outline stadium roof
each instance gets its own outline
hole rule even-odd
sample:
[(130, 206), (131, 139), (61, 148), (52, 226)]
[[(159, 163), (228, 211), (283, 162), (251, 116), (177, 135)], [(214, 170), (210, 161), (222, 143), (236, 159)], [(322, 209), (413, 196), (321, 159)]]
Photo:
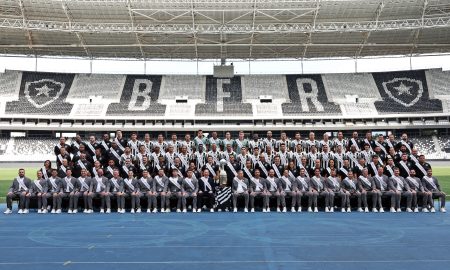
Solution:
[(450, 52), (450, 2), (446, 0), (229, 0), (30, 0), (0, 0), (0, 53), (15, 54), (65, 56), (137, 58), (144, 59), (161, 58), (204, 59), (220, 59), (313, 58), (379, 56), (384, 55), (407, 55)]

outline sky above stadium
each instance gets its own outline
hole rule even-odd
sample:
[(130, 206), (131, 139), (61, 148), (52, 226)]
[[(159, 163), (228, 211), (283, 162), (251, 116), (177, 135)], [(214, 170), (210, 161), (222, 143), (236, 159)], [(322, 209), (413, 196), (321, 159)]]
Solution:
[[(219, 65), (221, 61), (207, 60), (198, 61), (178, 60), (149, 60), (145, 61), (131, 60), (114, 60), (62, 58), (26, 57), (0, 56), (0, 72), (11, 70), (74, 73), (141, 74), (172, 74), (207, 75), (212, 74), (214, 65)], [(286, 74), (337, 73), (374, 72), (419, 69), (441, 68), (445, 70), (450, 70), (450, 55), (437, 55), (433, 56), (395, 57), (350, 59), (304, 60), (256, 60), (252, 61), (234, 60), (227, 60), (227, 64), (233, 63), (236, 75), (257, 74)]]

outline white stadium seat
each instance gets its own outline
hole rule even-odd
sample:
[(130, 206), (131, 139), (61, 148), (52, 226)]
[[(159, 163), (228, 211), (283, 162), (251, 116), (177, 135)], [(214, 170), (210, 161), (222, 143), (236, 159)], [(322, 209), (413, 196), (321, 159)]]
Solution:
[(329, 74), (321, 75), (326, 89), (329, 95), (328, 99), (332, 102), (341, 103), (345, 102), (347, 98), (346, 96), (352, 96), (356, 95), (359, 99), (360, 102), (364, 102), (364, 99), (368, 99), (377, 100), (381, 99), (381, 98), (378, 92), (373, 90), (377, 88), (371, 74), (364, 73), (362, 74)]
[(242, 96), (244, 103), (248, 100), (254, 100), (259, 99), (260, 96), (271, 96), (273, 100), (279, 100), (283, 101), (289, 100), (289, 96), (287, 88), (287, 84), (285, 76), (277, 75), (256, 75), (252, 76), (242, 76)]
[(427, 70), (426, 75), (428, 86), (429, 91), (431, 98), (439, 98), (450, 99), (450, 71), (432, 70)]
[(67, 96), (67, 100), (73, 103), (80, 100), (88, 101), (91, 96), (103, 97), (101, 98), (110, 102), (118, 102), (120, 99), (121, 90), (123, 87), (126, 77), (127, 76), (121, 75), (93, 74), (79, 74), (76, 75), (72, 84), (71, 90)]
[(205, 76), (170, 76), (163, 76), (161, 84), (160, 99), (167, 99), (172, 100), (179, 96), (186, 96), (190, 99), (198, 99), (203, 102), (205, 98), (204, 90), (205, 88)]
[(22, 73), (21, 72), (13, 71), (7, 71), (4, 73), (0, 73), (0, 93), (1, 101), (5, 101), (18, 100), (19, 96), (19, 90), (21, 82)]

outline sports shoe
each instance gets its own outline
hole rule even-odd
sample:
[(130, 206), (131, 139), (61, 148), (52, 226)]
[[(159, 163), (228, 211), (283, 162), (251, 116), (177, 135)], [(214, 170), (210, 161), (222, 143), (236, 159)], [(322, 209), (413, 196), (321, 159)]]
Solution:
[(212, 214), (214, 212), (214, 208), (211, 208), (210, 211)]
[(134, 214), (136, 212), (134, 211), (136, 210), (132, 209), (131, 208), (130, 213)]
[(28, 214), (29, 213), (29, 209), (24, 209), (22, 213), (24, 214)]
[(319, 212), (317, 207), (315, 207), (314, 210), (315, 213)]
[(308, 207), (307, 212), (313, 212), (312, 208), (310, 207)]
[(357, 211), (359, 212), (363, 212), (363, 209), (362, 208), (358, 208)]
[(433, 206), (430, 210), (431, 213), (435, 213), (436, 211), (434, 207)]
[(182, 211), (183, 213), (187, 213), (187, 209), (183, 209)]
[(342, 207), (341, 212), (345, 213), (346, 211), (344, 207), (343, 209)]
[(88, 209), (84, 209), (83, 212), (83, 213), (87, 213), (88, 211)]
[(271, 213), (271, 210), (269, 206), (266, 210), (268, 214), (270, 211)]
[[(79, 211), (76, 209), (75, 209), (71, 212), (74, 214), (75, 214)], [(45, 210), (44, 209), (44, 211), (45, 211)]]
[(248, 209), (246, 208), (244, 208), (244, 212), (247, 213), (248, 211)]
[(56, 212), (56, 214), (61, 214), (61, 209), (57, 209)]
[(100, 213), (104, 213), (105, 211), (102, 207), (100, 210)]
[[(41, 214), (42, 210), (41, 212), (41, 209), (38, 209), (37, 212), (39, 214)], [(71, 213), (71, 210), (69, 210), (68, 213)]]
[(202, 209), (200, 207), (197, 211), (198, 213), (202, 212)]
[(169, 207), (167, 210), (166, 208), (166, 213), (170, 213), (171, 211), (171, 209)]
[(407, 207), (406, 212), (410, 213), (414, 211), (410, 208), (408, 208)]
[(21, 210), (20, 208), (18, 211), (18, 214), (22, 214), (23, 212), (22, 208)]
[(155, 207), (152, 212), (153, 213), (157, 213), (158, 211)]
[(111, 209), (109, 208), (107, 208), (106, 212), (107, 214), (111, 213)]
[(179, 213), (182, 211), (179, 209), (177, 209), (176, 212)]
[(303, 207), (299, 206), (297, 212), (302, 212), (302, 208)]
[(234, 208), (233, 211), (235, 214), (237, 212), (237, 208)]
[(55, 214), (56, 213), (55, 209), (52, 209), (51, 212), (51, 214)]
[(286, 206), (285, 208), (284, 206), (282, 212), (285, 213), (287, 212)]
[(419, 211), (418, 207), (415, 207), (414, 210), (415, 213), (418, 213)]
[(328, 213), (329, 211), (328, 207), (325, 207), (325, 212)]
[(136, 211), (136, 213), (141, 213), (142, 212), (141, 208), (138, 208)]
[(380, 208), (379, 212), (382, 213), (384, 213), (385, 212), (383, 208)]
[(291, 207), (291, 212), (296, 212), (295, 207)]
[(431, 212), (426, 208), (424, 208), (423, 207), (422, 212), (427, 213)]
[(122, 209), (120, 208), (118, 208), (117, 211), (117, 213), (121, 213)]
[(148, 208), (146, 212), (149, 213), (151, 213), (152, 212), (150, 208)]
[(330, 210), (330, 212), (334, 212), (334, 207), (331, 207)]
[(446, 213), (446, 208), (442, 207), (441, 209), (440, 207), (440, 212), (445, 213)]
[(281, 210), (278, 206), (277, 211), (277, 212), (281, 212)]
[(397, 214), (398, 213), (402, 212), (401, 208), (397, 208), (396, 212), (397, 210)]
[(369, 211), (368, 207), (365, 207), (364, 210), (364, 212), (368, 213)]
[(12, 212), (12, 210), (8, 208), (4, 211), (4, 214), (11, 214)]
[(396, 212), (395, 208), (391, 207), (390, 210), (391, 213), (395, 213)]
[(351, 208), (349, 206), (347, 209), (347, 213), (350, 213), (351, 212)]
[(251, 208), (250, 212), (253, 213), (255, 212), (254, 208)]
[(372, 208), (372, 212), (377, 213), (378, 212), (377, 208)]
[(266, 208), (263, 208), (262, 212), (265, 213), (267, 212)]

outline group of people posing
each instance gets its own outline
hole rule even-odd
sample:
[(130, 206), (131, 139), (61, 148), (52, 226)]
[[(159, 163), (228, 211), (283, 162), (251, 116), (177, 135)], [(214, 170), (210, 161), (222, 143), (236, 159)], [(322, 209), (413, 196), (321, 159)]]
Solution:
[[(132, 133), (129, 139), (124, 138), (121, 131), (117, 131), (112, 140), (107, 133), (99, 140), (93, 135), (85, 142), (78, 134), (69, 144), (63, 136), (54, 149), (56, 160), (56, 168), (52, 168), (52, 162), (47, 160), (37, 172), (34, 181), (25, 176), (25, 171), (21, 169), (8, 190), (6, 215), (12, 213), (12, 203), (14, 199), (19, 201), (19, 214), (29, 213), (30, 199), (37, 199), (37, 213), (62, 213), (63, 199), (67, 198), (68, 204), (65, 208), (68, 213), (94, 213), (94, 199), (100, 199), (100, 213), (112, 213), (111, 201), (116, 202), (117, 213), (125, 213), (127, 197), (131, 202), (131, 213), (139, 213), (144, 210), (149, 213), (177, 211), (182, 212), (199, 212), (203, 209), (238, 212), (238, 200), (243, 199), (243, 212), (255, 212), (255, 200), (259, 198), (262, 203), (261, 212), (288, 212), (301, 212), (304, 204), (306, 212), (319, 212), (318, 200), (325, 202), (322, 208), (326, 212), (333, 212), (338, 209), (343, 212), (352, 212), (351, 201), (355, 201), (356, 212), (384, 212), (383, 201), (390, 202), (389, 212), (401, 212), (403, 204), (406, 212), (435, 212), (433, 199), (440, 198), (440, 211), (445, 212), (445, 194), (441, 189), (438, 181), (424, 155), (420, 155), (405, 132), (397, 142), (394, 135), (372, 137), (372, 132), (367, 132), (363, 139), (355, 130), (347, 140), (341, 131), (332, 140), (326, 132), (321, 140), (316, 140), (314, 132), (310, 132), (307, 138), (302, 138), (298, 131), (291, 140), (283, 131), (278, 139), (273, 138), (270, 130), (262, 140), (256, 133), (248, 140), (243, 132), (239, 132), (238, 138), (233, 139), (228, 131), (223, 138), (218, 138), (217, 132), (212, 132), (207, 138), (200, 129), (194, 139), (188, 134), (180, 141), (175, 133), (167, 142), (161, 133), (154, 142), (147, 132), (140, 141), (137, 133)], [(226, 171), (227, 181), (220, 181), (221, 170)]]

